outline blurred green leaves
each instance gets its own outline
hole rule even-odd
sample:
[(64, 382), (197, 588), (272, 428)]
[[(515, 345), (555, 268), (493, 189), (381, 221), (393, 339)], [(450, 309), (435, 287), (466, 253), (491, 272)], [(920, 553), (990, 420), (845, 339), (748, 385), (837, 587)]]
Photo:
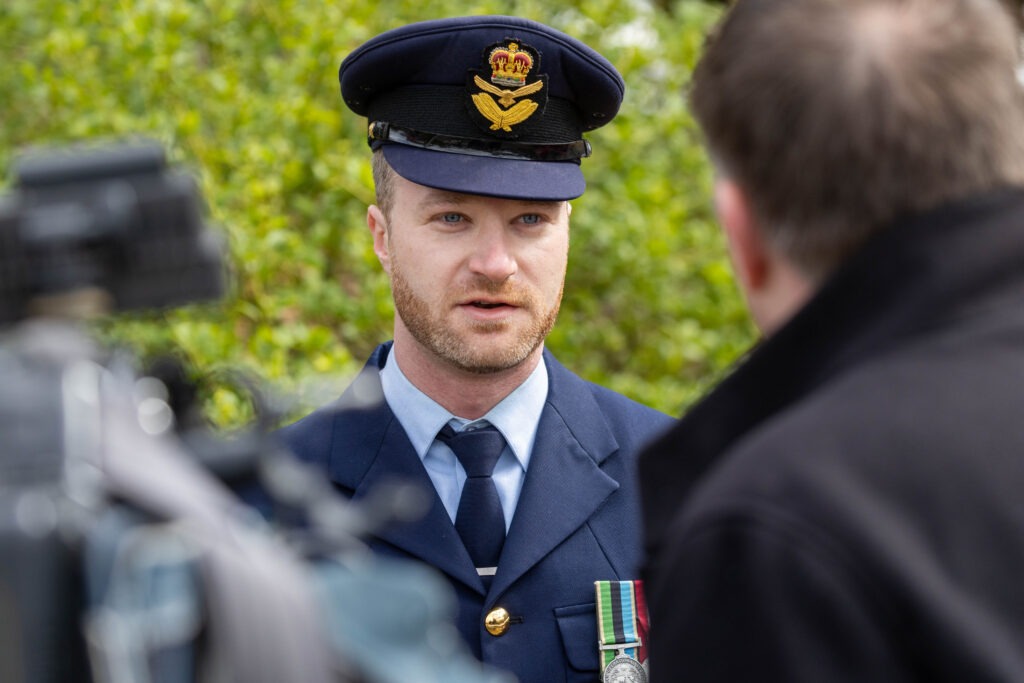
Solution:
[(375, 261), (364, 213), (373, 196), (363, 121), (344, 108), (337, 90), (337, 66), (348, 52), (373, 35), (407, 22), (460, 14), (516, 14), (546, 22), (595, 46), (619, 68), (627, 84), (627, 97), (617, 121), (589, 135), (595, 154), (584, 162), (589, 191), (574, 204), (570, 269), (561, 316), (548, 344), (564, 363), (579, 373), (669, 413), (678, 414), (750, 344), (753, 333), (732, 278), (709, 202), (711, 173), (682, 95), (707, 28), (720, 10), (697, 0), (680, 0), (670, 14), (641, 0), (579, 0), (556, 4), (531, 0), (457, 0), (313, 3), (296, 0), (120, 0), (5, 0), (0, 9), (0, 167), (26, 146), (139, 135), (161, 140), (173, 160), (196, 173), (209, 204), (210, 219), (225, 231), (231, 252), (232, 292), (223, 302), (156, 314), (121, 316), (101, 329), (106, 338), (129, 344), (143, 356), (172, 353), (186, 360), (195, 377), (207, 377), (207, 412), (220, 425), (235, 425), (250, 417), (248, 403), (214, 378), (223, 368), (241, 368), (256, 375), (277, 395), (290, 397), (295, 415), (338, 393), (376, 343), (391, 336), (392, 312), (387, 282)]

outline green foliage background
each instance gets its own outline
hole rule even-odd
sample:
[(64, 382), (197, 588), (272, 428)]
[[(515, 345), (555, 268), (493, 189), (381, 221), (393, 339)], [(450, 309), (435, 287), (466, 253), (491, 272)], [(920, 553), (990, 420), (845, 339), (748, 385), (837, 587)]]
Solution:
[(122, 315), (102, 330), (109, 338), (132, 345), (142, 356), (172, 352), (184, 357), (195, 376), (206, 378), (207, 413), (220, 425), (236, 425), (248, 419), (248, 404), (216, 379), (223, 368), (242, 368), (256, 374), (275, 395), (287, 397), (294, 416), (337, 395), (377, 342), (390, 338), (393, 314), (387, 282), (377, 265), (364, 219), (373, 195), (364, 122), (342, 106), (337, 84), (337, 65), (349, 51), (379, 32), (412, 21), (462, 14), (515, 14), (543, 21), (578, 37), (605, 54), (624, 75), (628, 94), (617, 121), (589, 135), (596, 153), (583, 163), (589, 190), (574, 206), (570, 266), (562, 315), (547, 344), (565, 364), (584, 376), (672, 414), (678, 414), (749, 345), (754, 335), (731, 275), (723, 243), (709, 207), (710, 172), (682, 94), (706, 31), (720, 10), (697, 0), (650, 4), (642, 0), (573, 0), (556, 4), (542, 0), (405, 0), (309, 2), (298, 0), (3, 0), (0, 13), (0, 168), (25, 146), (142, 135), (164, 142), (172, 160), (196, 173), (208, 201), (210, 218), (227, 233), (233, 289), (223, 302), (146, 315)]

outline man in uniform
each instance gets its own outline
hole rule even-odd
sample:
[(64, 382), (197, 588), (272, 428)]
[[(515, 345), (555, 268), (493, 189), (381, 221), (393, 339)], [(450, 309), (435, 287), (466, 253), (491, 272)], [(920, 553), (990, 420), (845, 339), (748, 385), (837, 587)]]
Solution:
[(1023, 681), (1024, 675), (1024, 160), (1024, 97), (1017, 78), (1019, 30), (997, 0), (738, 0), (711, 40), (694, 74), (691, 102), (718, 171), (714, 198), (740, 283), (765, 340), (702, 402), (640, 458), (648, 557), (644, 571), (652, 609), (651, 676), (653, 681)]
[[(594, 582), (636, 580), (641, 556), (634, 458), (642, 443), (671, 424), (669, 417), (574, 376), (543, 347), (558, 312), (568, 257), (570, 201), (585, 191), (580, 162), (591, 150), (582, 133), (608, 123), (617, 113), (625, 87), (608, 60), (575, 39), (536, 22), (511, 17), (479, 16), (414, 23), (379, 35), (349, 54), (339, 69), (342, 96), (353, 112), (367, 117), (378, 203), (366, 213), (376, 254), (390, 278), (396, 311), (394, 341), (379, 346), (356, 381), (337, 402), (282, 430), (286, 441), (302, 459), (322, 466), (340, 493), (359, 500), (385, 480), (403, 478), (429, 490), (431, 507), (421, 521), (387, 528), (369, 541), (377, 553), (429, 562), (448, 578), (458, 598), (457, 625), (473, 652), (484, 662), (514, 672), (522, 683), (599, 680), (599, 654)], [(384, 398), (366, 405), (366, 395)]]

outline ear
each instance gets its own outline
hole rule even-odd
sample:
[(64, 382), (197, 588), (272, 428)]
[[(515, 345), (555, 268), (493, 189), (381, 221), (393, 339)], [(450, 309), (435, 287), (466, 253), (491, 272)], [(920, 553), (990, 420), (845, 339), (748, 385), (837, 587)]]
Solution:
[(390, 262), (390, 257), (389, 234), (387, 220), (378, 206), (374, 205), (369, 205), (367, 212), (367, 224), (373, 238), (373, 245), (374, 251), (385, 272), (390, 275), (391, 271)]
[(727, 238), (734, 268), (748, 296), (766, 286), (769, 273), (769, 253), (757, 220), (751, 208), (750, 203), (742, 189), (733, 181), (725, 177), (716, 179), (714, 195), (716, 211)]

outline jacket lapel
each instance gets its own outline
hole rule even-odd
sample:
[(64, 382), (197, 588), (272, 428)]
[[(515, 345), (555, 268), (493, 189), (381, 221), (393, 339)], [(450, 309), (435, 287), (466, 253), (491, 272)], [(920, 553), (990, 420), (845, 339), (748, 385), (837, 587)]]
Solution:
[[(401, 425), (383, 398), (378, 371), (384, 364), (391, 344), (379, 346), (370, 358), (360, 375), (342, 398), (334, 425), (329, 473), (335, 483), (352, 492), (352, 500), (359, 501), (380, 487), (396, 483), (411, 484), (424, 492), (430, 502), (426, 514), (418, 521), (390, 524), (376, 531), (376, 537), (413, 556), (419, 558), (483, 594), (484, 587), (427, 473)], [(346, 409), (351, 402), (351, 392), (364, 396), (377, 395), (381, 399), (357, 410)]]
[(377, 455), (352, 497), (356, 500), (365, 497), (366, 493), (395, 482), (413, 484), (427, 495), (430, 501), (429, 508), (423, 518), (413, 522), (391, 524), (378, 531), (377, 537), (410, 554), (434, 566), (470, 587), (483, 592), (483, 585), (465, 548), (430, 480), (428, 475), (399, 422), (393, 416)]
[(545, 352), (549, 375), (549, 398), (541, 416), (530, 465), (491, 590), (491, 596), (500, 594), (580, 527), (620, 485), (601, 470), (600, 463), (619, 447), (602, 418), (603, 414), (583, 382), (572, 374)]

